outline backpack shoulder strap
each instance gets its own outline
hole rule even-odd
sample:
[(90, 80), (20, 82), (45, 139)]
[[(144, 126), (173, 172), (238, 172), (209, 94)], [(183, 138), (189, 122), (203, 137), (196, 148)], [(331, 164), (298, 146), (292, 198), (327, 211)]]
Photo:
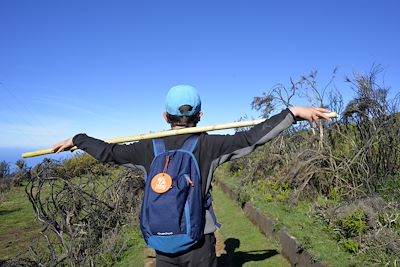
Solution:
[(162, 153), (166, 151), (164, 141), (163, 139), (154, 139), (152, 140), (153, 142), (154, 156), (157, 156)]
[(181, 149), (193, 153), (194, 149), (195, 149), (198, 142), (199, 136), (200, 135), (191, 135), (185, 142), (182, 147)]
[(204, 205), (204, 208), (209, 211), (210, 214), (216, 228), (220, 229), (222, 225), (219, 223), (218, 222), (215, 213), (213, 209), (212, 202), (212, 197), (210, 192), (207, 192)]

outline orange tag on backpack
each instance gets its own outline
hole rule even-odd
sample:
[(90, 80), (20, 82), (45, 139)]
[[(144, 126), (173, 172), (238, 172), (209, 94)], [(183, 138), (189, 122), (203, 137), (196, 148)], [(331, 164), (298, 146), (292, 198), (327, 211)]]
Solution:
[(153, 177), (151, 183), (151, 187), (154, 192), (161, 194), (166, 192), (171, 188), (172, 184), (172, 180), (171, 176), (166, 173), (160, 173)]

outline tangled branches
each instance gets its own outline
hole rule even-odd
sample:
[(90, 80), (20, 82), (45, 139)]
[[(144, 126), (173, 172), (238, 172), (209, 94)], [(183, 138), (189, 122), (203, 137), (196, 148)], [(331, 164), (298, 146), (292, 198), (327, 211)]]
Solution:
[[(388, 97), (389, 88), (383, 86), (379, 86), (377, 80), (381, 70), (379, 66), (372, 68), (370, 73), (363, 75), (355, 73), (353, 78), (345, 78), (357, 95), (343, 108), (343, 99), (335, 89), (328, 91), (336, 72), (336, 68), (331, 79), (322, 89), (318, 88), (316, 80), (316, 71), (307, 76), (302, 76), (298, 82), (291, 80), (288, 88), (284, 86), (274, 87), (271, 92), (260, 97), (255, 97), (252, 104), (255, 109), (260, 111), (265, 118), (270, 112), (278, 106), (289, 107), (295, 95), (304, 98), (317, 105), (338, 111), (342, 110), (341, 119), (325, 124), (317, 129), (310, 132), (304, 124), (291, 129), (282, 137), (267, 145), (261, 154), (268, 154), (268, 158), (258, 154), (234, 164), (236, 169), (246, 169), (247, 180), (251, 182), (262, 177), (274, 176), (283, 183), (289, 183), (296, 192), (296, 198), (302, 195), (318, 194), (327, 195), (334, 189), (343, 197), (351, 199), (363, 197), (376, 192), (390, 181), (397, 180), (400, 166), (400, 118), (398, 112), (399, 104), (396, 97), (392, 102)], [(325, 95), (330, 95), (330, 102), (326, 103)], [(314, 133), (319, 130), (319, 134)]]
[[(301, 78), (299, 82), (290, 81), (291, 85), (288, 90), (285, 86), (274, 87), (269, 94), (254, 98), (252, 104), (255, 109), (261, 111), (263, 117), (267, 117), (271, 111), (277, 107), (286, 107), (290, 105), (294, 95), (308, 99), (317, 106), (327, 107), (341, 114), (341, 119), (325, 123), (318, 129), (311, 129), (305, 125), (296, 126), (255, 153), (231, 164), (230, 170), (238, 173), (242, 178), (243, 188), (256, 188), (266, 201), (288, 202), (293, 205), (301, 198), (311, 200), (318, 213), (332, 230), (343, 247), (352, 253), (362, 253), (372, 255), (379, 266), (397, 264), (400, 253), (400, 208), (398, 198), (400, 194), (400, 123), (399, 104), (400, 94), (392, 100), (389, 99), (389, 89), (384, 86), (379, 86), (377, 80), (381, 68), (375, 67), (365, 75), (357, 74), (346, 80), (351, 86), (356, 95), (347, 105), (343, 105), (343, 99), (335, 89), (328, 93), (326, 85), (320, 92), (317, 86), (315, 72)], [(331, 102), (326, 103), (324, 97), (328, 94)]]
[[(39, 253), (40, 249), (31, 248), (32, 255), (36, 262), (49, 266), (64, 264), (71, 266), (94, 266), (99, 259), (101, 243), (106, 239), (113, 238), (115, 242), (111, 242), (110, 246), (122, 245), (116, 241), (118, 231), (125, 225), (129, 223), (137, 209), (142, 195), (143, 181), (141, 174), (137, 171), (129, 169), (124, 170), (113, 168), (101, 177), (97, 177), (88, 169), (85, 174), (77, 177), (70, 177), (62, 167), (49, 160), (37, 167), (35, 176), (26, 187), (26, 192), (33, 206), (37, 219), (43, 226), (42, 234), (46, 242), (49, 254)], [(108, 251), (122, 252), (120, 248), (113, 249)], [(114, 258), (121, 255), (110, 255)]]

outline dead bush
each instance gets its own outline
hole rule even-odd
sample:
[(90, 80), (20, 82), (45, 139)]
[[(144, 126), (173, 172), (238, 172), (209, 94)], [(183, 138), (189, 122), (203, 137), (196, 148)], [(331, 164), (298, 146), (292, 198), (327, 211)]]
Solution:
[(60, 171), (60, 166), (51, 161), (46, 161), (35, 169), (35, 175), (26, 187), (26, 191), (35, 211), (37, 221), (43, 225), (42, 235), (46, 242), (48, 249), (46, 254), (37, 247), (31, 247), (31, 255), (33, 260), (40, 265), (51, 266), (62, 264), (70, 266), (82, 266), (109, 265), (109, 262), (105, 263), (101, 260), (104, 255), (100, 249), (105, 242), (108, 244), (107, 258), (115, 261), (120, 255), (123, 245), (116, 237), (125, 224), (130, 223), (139, 206), (144, 184), (142, 175), (139, 171), (130, 169), (116, 169), (105, 178), (98, 177), (89, 170), (76, 178)]
[(389, 99), (389, 87), (379, 85), (379, 75), (382, 71), (379, 66), (374, 66), (368, 74), (356, 73), (346, 80), (355, 93), (354, 98), (345, 106), (343, 99), (335, 88), (330, 88), (333, 78), (325, 86), (319, 87), (316, 78), (318, 72), (312, 72), (308, 75), (302, 76), (298, 81), (290, 80), (290, 86), (280, 84), (272, 88), (270, 92), (254, 98), (252, 104), (253, 108), (261, 112), (261, 117), (268, 117), (272, 111), (291, 106), (295, 98), (299, 97), (316, 106), (324, 107), (341, 113), (340, 119), (329, 122), (325, 122), (318, 127), (310, 127), (302, 122), (284, 132), (282, 136), (275, 139), (247, 157), (236, 161), (229, 170), (242, 175), (242, 186), (256, 187), (262, 192), (266, 192), (267, 200), (278, 201), (287, 200), (294, 205), (300, 197), (312, 200), (324, 199), (324, 205), (319, 217), (331, 227), (337, 230), (337, 234), (342, 237), (337, 240), (350, 252), (367, 254), (374, 249), (381, 265), (394, 264), (393, 259), (398, 258), (399, 222), (400, 207), (389, 203), (398, 203), (400, 178), (400, 117), (398, 113), (400, 94), (393, 99)]

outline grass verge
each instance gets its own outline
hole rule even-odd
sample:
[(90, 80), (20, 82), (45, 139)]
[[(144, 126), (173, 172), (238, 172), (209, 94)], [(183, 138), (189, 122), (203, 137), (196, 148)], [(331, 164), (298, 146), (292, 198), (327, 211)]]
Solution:
[(40, 227), (35, 220), (35, 215), (32, 206), (27, 197), (24, 190), (24, 187), (13, 187), (7, 192), (3, 192), (3, 200), (0, 204), (0, 259), (8, 259), (16, 256), (26, 251), (30, 243), (40, 237)]
[(261, 211), (268, 217), (274, 220), (277, 229), (285, 229), (293, 236), (297, 238), (304, 248), (305, 248), (318, 260), (330, 266), (369, 266), (362, 257), (358, 257), (344, 251), (343, 249), (334, 238), (328, 229), (316, 218), (311, 215), (313, 204), (306, 201), (300, 202), (296, 205), (290, 205), (284, 202), (268, 201), (262, 198), (262, 193), (255, 188), (244, 188), (240, 183), (240, 178), (233, 175), (229, 174), (222, 168), (217, 171), (218, 178), (232, 188), (235, 192), (241, 192), (245, 191), (246, 196), (253, 205)]
[(128, 247), (123, 258), (118, 262), (113, 266), (120, 267), (142, 267), (144, 264), (144, 250), (146, 246), (143, 240), (139, 227), (138, 226), (133, 229), (129, 229), (127, 234), (128, 242)]

